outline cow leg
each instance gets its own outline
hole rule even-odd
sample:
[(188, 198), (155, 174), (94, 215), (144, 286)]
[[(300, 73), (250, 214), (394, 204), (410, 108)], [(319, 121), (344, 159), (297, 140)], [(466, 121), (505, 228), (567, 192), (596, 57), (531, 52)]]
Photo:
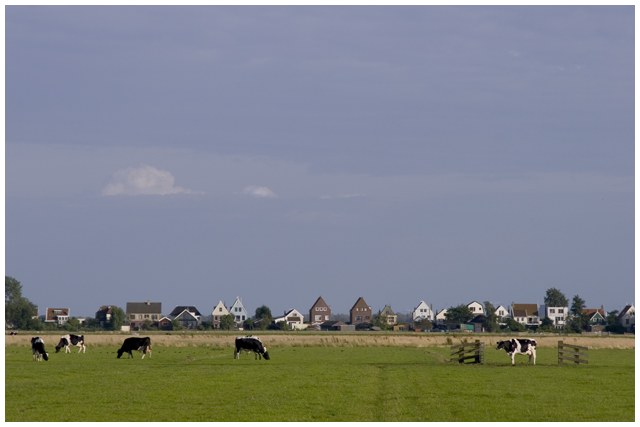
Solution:
[(133, 357), (132, 354), (131, 350), (129, 350), (128, 353), (128, 359)]
[(512, 353), (511, 357), (512, 361), (512, 365), (516, 364), (515, 363), (514, 361), (515, 355), (515, 353)]
[(234, 352), (234, 359), (239, 359), (239, 350), (236, 348)]
[(65, 349), (65, 355), (68, 351), (68, 353), (71, 353), (70, 347), (68, 346), (66, 346)]

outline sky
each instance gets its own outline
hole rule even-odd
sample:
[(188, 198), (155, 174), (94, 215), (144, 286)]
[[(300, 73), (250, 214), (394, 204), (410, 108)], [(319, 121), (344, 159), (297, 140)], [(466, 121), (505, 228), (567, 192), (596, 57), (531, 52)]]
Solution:
[(397, 312), (410, 312), (423, 300), (437, 310), (471, 302), (543, 304), (546, 290), (555, 286), (570, 299), (579, 294), (589, 308), (621, 309), (634, 301), (634, 203), (635, 35), (633, 6), (284, 6), (5, 6), (5, 274), (22, 282), (23, 294), (43, 311), (48, 307), (69, 307), (71, 316), (94, 316), (100, 306), (146, 301), (161, 302), (164, 315), (178, 305), (194, 305), (206, 316), (220, 300), (230, 306), (238, 295), (251, 315), (262, 304), (278, 315), (293, 307), (305, 314), (320, 295), (335, 313), (347, 313), (360, 296), (376, 311), (388, 304)]

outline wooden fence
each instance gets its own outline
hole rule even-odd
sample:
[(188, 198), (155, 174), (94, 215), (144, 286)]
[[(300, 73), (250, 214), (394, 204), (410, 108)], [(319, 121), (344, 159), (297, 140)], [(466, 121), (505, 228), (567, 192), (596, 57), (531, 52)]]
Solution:
[[(562, 365), (564, 361), (570, 362), (574, 362), (575, 365), (579, 365), (581, 363), (588, 364), (588, 361), (586, 359), (588, 356), (587, 352), (589, 348), (585, 347), (563, 343), (563, 341), (558, 341), (558, 364)], [(583, 357), (582, 359), (579, 357)]]
[(464, 363), (465, 360), (469, 360), (473, 359), (473, 363), (485, 364), (485, 344), (477, 340), (473, 343), (465, 343), (457, 345), (451, 347), (452, 352), (451, 355), (452, 356), (450, 361), (453, 362), (458, 361), (458, 363)]

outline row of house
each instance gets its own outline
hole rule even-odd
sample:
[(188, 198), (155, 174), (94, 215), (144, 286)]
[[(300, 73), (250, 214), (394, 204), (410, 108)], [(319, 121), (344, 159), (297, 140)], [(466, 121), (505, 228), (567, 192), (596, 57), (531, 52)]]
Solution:
[[(148, 301), (146, 302), (126, 302), (126, 324), (131, 328), (140, 327), (146, 320), (162, 328), (168, 327), (176, 319), (184, 328), (192, 329), (202, 322), (202, 315), (195, 306), (176, 306), (168, 316), (162, 316), (162, 303)], [(569, 311), (569, 307), (545, 307), (545, 305), (513, 303), (507, 307), (500, 305), (495, 309), (500, 321), (511, 318), (529, 328), (538, 327), (545, 317), (551, 319), (555, 328), (564, 328)], [(304, 314), (295, 309), (289, 309), (281, 316), (274, 318), (274, 323), (286, 322), (291, 329), (305, 329), (310, 326), (316, 327), (325, 324), (336, 330), (347, 323), (326, 323), (333, 321), (331, 309), (321, 295), (310, 308), (308, 318), (309, 323), (305, 324)], [(236, 325), (241, 325), (251, 317), (244, 306), (240, 297), (236, 297), (234, 302), (229, 308), (220, 300), (211, 313), (211, 321), (214, 328), (220, 328), (220, 320), (223, 315), (233, 314)], [(433, 307), (421, 300), (412, 313), (414, 323), (426, 318), (436, 325), (445, 323), (447, 308), (434, 313)], [(359, 297), (349, 312), (350, 325), (372, 322), (374, 313), (363, 297)], [(618, 315), (618, 322), (628, 331), (635, 330), (635, 307), (629, 303)], [(60, 325), (65, 323), (69, 318), (69, 308), (47, 308), (45, 322), (55, 322)], [(589, 323), (594, 326), (603, 325), (607, 314), (601, 305), (601, 309), (585, 309), (584, 311), (589, 317)], [(483, 305), (476, 301), (466, 304), (475, 317), (470, 323), (480, 323), (485, 311)], [(398, 322), (398, 317), (388, 304), (379, 313), (386, 324), (393, 325)], [(107, 305), (101, 307), (96, 313), (96, 319), (103, 325), (110, 321), (112, 306)]]

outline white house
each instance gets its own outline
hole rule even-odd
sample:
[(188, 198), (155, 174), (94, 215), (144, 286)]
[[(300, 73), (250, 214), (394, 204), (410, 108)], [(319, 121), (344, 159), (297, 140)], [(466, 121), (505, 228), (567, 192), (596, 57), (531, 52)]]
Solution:
[(417, 321), (425, 318), (433, 322), (435, 318), (433, 311), (424, 301), (420, 301), (419, 305), (414, 309), (413, 314), (413, 321)]
[(295, 309), (291, 309), (282, 316), (274, 319), (274, 321), (276, 324), (282, 321), (287, 323), (291, 329), (305, 329), (307, 325), (304, 324), (303, 315)]
[(211, 316), (212, 314), (212, 320), (213, 328), (217, 329), (220, 328), (220, 317), (229, 314), (229, 312), (221, 300), (219, 302), (213, 310)]
[(499, 305), (496, 309), (495, 313), (500, 319), (501, 322), (504, 318), (508, 318), (509, 317), (509, 313), (507, 307), (506, 309), (503, 305)]
[(447, 309), (442, 309), (435, 315), (436, 324), (444, 324), (446, 320), (446, 313), (448, 312)]
[(618, 323), (624, 327), (627, 332), (635, 331), (635, 307), (631, 304), (627, 304), (618, 316)]
[(540, 324), (537, 304), (523, 304), (511, 303), (511, 315), (514, 320), (526, 326), (532, 327)]
[(561, 329), (565, 327), (567, 314), (569, 313), (569, 307), (550, 307), (544, 306), (544, 316), (552, 320), (555, 329)]
[(479, 302), (475, 301), (471, 302), (467, 306), (471, 311), (474, 315), (474, 317), (478, 315), (485, 314), (483, 306)]
[(230, 314), (234, 315), (235, 320), (236, 324), (242, 324), (246, 320), (250, 318), (249, 314), (244, 307), (241, 301), (240, 297), (236, 297), (236, 299), (234, 303), (229, 310)]

